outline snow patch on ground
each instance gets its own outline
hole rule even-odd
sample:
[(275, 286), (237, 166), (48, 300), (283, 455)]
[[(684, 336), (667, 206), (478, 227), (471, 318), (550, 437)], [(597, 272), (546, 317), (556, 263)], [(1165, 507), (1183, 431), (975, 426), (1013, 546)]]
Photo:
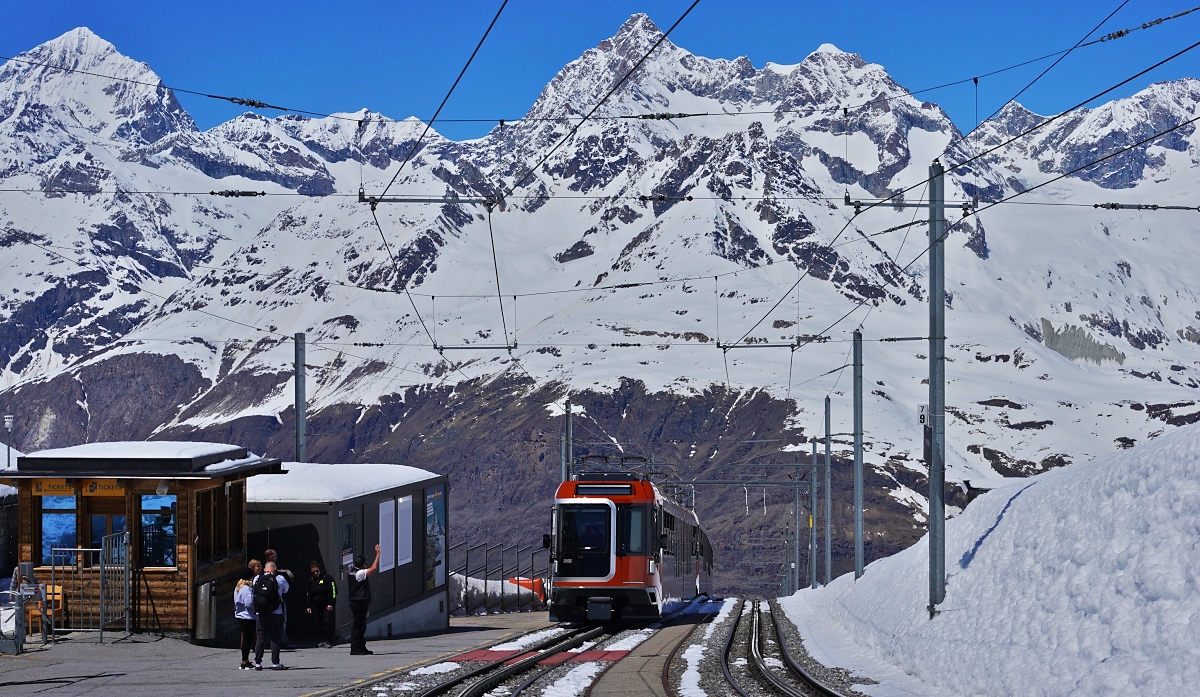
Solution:
[(570, 671), (546, 688), (542, 693), (542, 697), (575, 697), (582, 694), (592, 683), (596, 675), (601, 671), (603, 666), (597, 662), (585, 662)]
[(705, 629), (703, 638), (700, 642), (691, 644), (683, 653), (686, 666), (680, 680), (680, 692), (682, 697), (707, 697), (707, 693), (700, 687), (700, 665), (705, 654), (707, 641), (711, 638), (716, 629), (731, 613), (733, 608), (738, 602), (738, 598), (726, 598), (716, 616)]
[(1200, 506), (1200, 428), (1192, 425), (1125, 452), (1005, 485), (979, 498), (946, 526), (947, 593), (939, 615), (930, 621), (927, 611), (927, 540), (894, 556), (872, 563), (857, 582), (848, 574), (819, 590), (804, 590), (780, 603), (799, 629), (811, 654), (819, 661), (868, 675), (884, 684), (857, 688), (874, 695), (919, 694), (1011, 695), (1181, 694), (1200, 679), (1200, 624), (1191, 620), (1200, 616)]
[(493, 646), (491, 650), (497, 651), (514, 650), (522, 650), (543, 640), (559, 635), (566, 631), (562, 628), (557, 627), (525, 635), (511, 641)]
[(651, 636), (655, 630), (651, 629), (646, 629), (629, 635), (620, 639), (605, 647), (609, 651), (629, 651), (635, 648)]
[(411, 675), (431, 675), (451, 672), (461, 667), (459, 663), (451, 662), (444, 662), (415, 669), (408, 674)]

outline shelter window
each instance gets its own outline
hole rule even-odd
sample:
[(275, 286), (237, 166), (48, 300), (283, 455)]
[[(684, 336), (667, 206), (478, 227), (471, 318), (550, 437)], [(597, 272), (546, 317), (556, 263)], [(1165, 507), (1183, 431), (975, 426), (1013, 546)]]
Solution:
[(77, 500), (75, 496), (40, 496), (41, 502), (41, 565), (60, 564), (75, 564), (75, 554), (71, 553), (64, 555), (61, 551), (57, 557), (52, 559), (54, 548), (74, 549), (77, 544)]
[(176, 527), (177, 495), (140, 495), (140, 519), (141, 527), (140, 562), (142, 567), (173, 567), (177, 566), (176, 547), (177, 531)]
[[(221, 487), (198, 492), (196, 496), (196, 530), (198, 563), (207, 563), (227, 559), (233, 551), (241, 552), (241, 488), (238, 486), (236, 501), (234, 501), (234, 486), (230, 484), (230, 495), (226, 495)], [(232, 530), (237, 530), (236, 542), (231, 535)], [(236, 523), (231, 519), (237, 517)]]

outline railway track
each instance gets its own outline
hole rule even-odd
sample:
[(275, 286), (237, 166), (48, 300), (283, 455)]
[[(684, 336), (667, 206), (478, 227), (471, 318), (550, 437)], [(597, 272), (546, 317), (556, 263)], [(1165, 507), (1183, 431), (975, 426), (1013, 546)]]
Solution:
[[(566, 634), (553, 637), (528, 647), (525, 651), (525, 657), (513, 662), (511, 658), (494, 661), (480, 667), (437, 684), (420, 693), (420, 697), (437, 697), (451, 694), (455, 697), (481, 697), (496, 687), (522, 673), (536, 668), (539, 661), (548, 655), (569, 650), (606, 633), (609, 629), (604, 626), (585, 626), (571, 630)], [(521, 685), (519, 689), (524, 690), (546, 671), (542, 671), (532, 679)]]
[[(787, 697), (844, 697), (840, 693), (823, 684), (802, 668), (791, 655), (769, 605), (755, 601), (744, 601), (735, 619), (721, 655), (722, 671), (733, 690), (742, 697), (759, 697), (763, 695), (783, 695)], [(777, 647), (780, 658), (769, 656), (768, 640)]]

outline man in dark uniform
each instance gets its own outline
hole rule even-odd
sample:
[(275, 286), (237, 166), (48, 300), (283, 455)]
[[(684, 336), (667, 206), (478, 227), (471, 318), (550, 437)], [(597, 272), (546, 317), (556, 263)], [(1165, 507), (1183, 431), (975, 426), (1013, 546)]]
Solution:
[(369, 576), (378, 571), (380, 556), (380, 545), (376, 544), (375, 549), (375, 559), (370, 567), (366, 567), (365, 557), (360, 555), (355, 558), (354, 564), (348, 571), (348, 582), (349, 602), (353, 618), (351, 634), (351, 655), (370, 655), (374, 653), (367, 649), (365, 642), (366, 621), (371, 595), (369, 580)]
[(338, 641), (335, 617), (335, 608), (337, 596), (337, 588), (336, 583), (332, 576), (322, 571), (317, 561), (310, 561), (310, 575), (308, 591), (308, 604), (307, 613), (313, 616), (323, 640), (317, 646), (321, 648), (331, 648)]

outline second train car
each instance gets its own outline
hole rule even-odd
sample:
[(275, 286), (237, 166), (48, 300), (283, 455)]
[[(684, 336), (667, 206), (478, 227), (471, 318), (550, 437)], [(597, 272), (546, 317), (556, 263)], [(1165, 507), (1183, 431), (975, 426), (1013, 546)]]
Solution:
[(693, 511), (663, 496), (658, 487), (637, 473), (583, 473), (568, 481), (562, 482), (557, 490), (553, 512), (553, 534), (544, 536), (543, 544), (551, 550), (554, 571), (550, 599), (550, 618), (555, 621), (593, 621), (657, 619), (672, 600), (685, 600), (710, 591), (713, 557), (712, 545)]

